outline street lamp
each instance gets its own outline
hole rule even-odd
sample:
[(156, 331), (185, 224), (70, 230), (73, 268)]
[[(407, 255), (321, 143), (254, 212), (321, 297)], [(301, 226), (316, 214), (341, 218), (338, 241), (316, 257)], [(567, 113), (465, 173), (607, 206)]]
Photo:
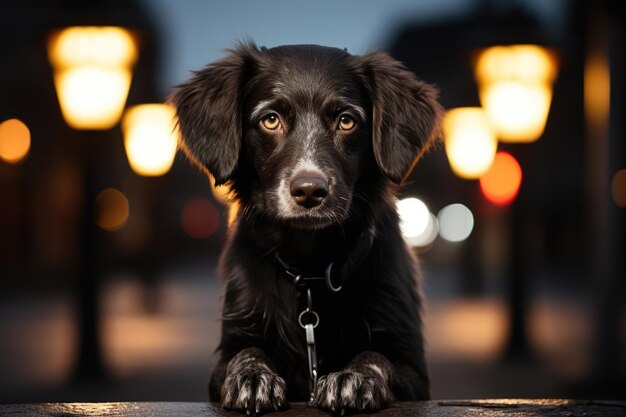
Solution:
[[(160, 225), (155, 212), (160, 209), (158, 196), (163, 194), (158, 191), (164, 185), (162, 177), (168, 172), (173, 164), (177, 149), (178, 132), (175, 115), (175, 110), (172, 105), (152, 103), (133, 106), (127, 109), (122, 120), (122, 126), (126, 155), (131, 169), (142, 178), (143, 200), (149, 214), (145, 220), (150, 222), (150, 230), (158, 230)], [(158, 240), (150, 238), (146, 241), (142, 258), (146, 260), (142, 265), (142, 274), (145, 285), (144, 304), (147, 311), (155, 311), (158, 306), (158, 293), (156, 289), (158, 270)]]
[(448, 110), (444, 118), (445, 148), (447, 157), (453, 172), (462, 179), (477, 179), (487, 171), (492, 163), (497, 147), (497, 139), (482, 108), (478, 107), (461, 107)]
[(65, 120), (73, 129), (110, 129), (119, 121), (127, 98), (132, 76), (132, 67), (137, 58), (137, 46), (130, 32), (124, 28), (109, 26), (98, 27), (94, 26), (77, 26), (63, 29), (56, 32), (49, 38), (48, 55), (54, 70), (54, 81), (61, 109)]
[(144, 104), (131, 107), (126, 111), (122, 121), (126, 154), (130, 165), (134, 172), (143, 176), (161, 176), (169, 171), (173, 163), (177, 148), (177, 132), (174, 108), (168, 104)]
[(98, 174), (96, 165), (100, 157), (103, 132), (115, 126), (119, 121), (127, 98), (132, 76), (132, 68), (138, 54), (136, 42), (128, 29), (111, 26), (75, 26), (54, 31), (48, 41), (48, 57), (54, 72), (54, 82), (63, 117), (70, 127), (84, 131), (82, 136), (89, 139), (80, 142), (82, 172), (82, 212), (81, 237), (76, 294), (79, 333), (77, 361), (75, 365), (74, 377), (80, 380), (105, 377), (107, 373), (104, 364), (100, 331), (100, 303), (99, 296), (102, 274), (98, 259), (99, 253), (99, 231), (96, 225), (97, 210), (96, 201), (99, 190), (96, 181)]
[[(493, 128), (502, 142), (521, 143), (535, 142), (544, 132), (553, 94), (553, 84), (557, 74), (557, 56), (552, 50), (538, 45), (526, 44), (515, 44), (506, 46), (494, 46), (482, 50), (478, 56), (474, 70), (478, 85), (480, 101), (486, 112)], [(511, 313), (507, 353), (513, 356), (525, 356), (529, 351), (525, 322), (528, 293), (527, 289), (525, 249), (523, 243), (523, 219), (524, 213), (519, 204), (513, 204), (511, 224), (511, 256), (509, 264), (509, 283), (508, 296)], [(481, 188), (486, 197), (495, 204), (505, 205), (513, 202), (519, 191), (522, 179), (521, 168), (512, 156), (505, 154), (498, 154), (494, 163), (494, 170), (481, 179)]]
[(532, 142), (538, 139), (544, 130), (552, 98), (552, 86), (557, 74), (557, 62), (555, 53), (548, 49), (537, 45), (490, 46), (480, 52), (475, 67), (475, 76), (478, 83), (480, 101), (487, 114), (490, 121), (500, 140), (504, 142)]

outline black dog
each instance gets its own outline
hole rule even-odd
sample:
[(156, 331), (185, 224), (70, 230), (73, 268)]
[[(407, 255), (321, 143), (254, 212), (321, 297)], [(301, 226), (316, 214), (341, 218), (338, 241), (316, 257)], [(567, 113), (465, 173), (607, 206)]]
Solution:
[(249, 42), (198, 72), (170, 98), (177, 110), (182, 146), (193, 162), (214, 177), (216, 185), (227, 183), (241, 208), (221, 258), (221, 274), (226, 281), (219, 360), (212, 373), (209, 390), (211, 400), (220, 400), (223, 408), (255, 413), (285, 409), (289, 400), (311, 400), (317, 407), (339, 413), (379, 410), (393, 400), (429, 399), (429, 382), (424, 361), (417, 265), (400, 235), (394, 192), (414, 167), (415, 162), (438, 136), (441, 111), (433, 87), (419, 81), (401, 64), (380, 51), (356, 57), (340, 49), (308, 45), (259, 48)]

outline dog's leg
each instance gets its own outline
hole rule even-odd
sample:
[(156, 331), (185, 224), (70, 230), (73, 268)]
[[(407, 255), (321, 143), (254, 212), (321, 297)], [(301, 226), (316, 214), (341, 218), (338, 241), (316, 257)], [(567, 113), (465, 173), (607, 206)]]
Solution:
[(392, 400), (392, 395), (390, 384), (393, 366), (389, 360), (379, 353), (373, 352), (363, 352), (355, 357), (341, 372), (331, 373), (320, 378), (317, 385), (315, 395), (315, 405), (319, 408), (333, 412), (343, 414), (353, 412), (372, 412), (382, 409)]
[(285, 382), (274, 370), (269, 360), (262, 350), (257, 348), (248, 348), (242, 350), (229, 361), (226, 370), (226, 376), (221, 389), (221, 404), (223, 408), (245, 412), (249, 415), (262, 413), (270, 411), (278, 411), (287, 407)]

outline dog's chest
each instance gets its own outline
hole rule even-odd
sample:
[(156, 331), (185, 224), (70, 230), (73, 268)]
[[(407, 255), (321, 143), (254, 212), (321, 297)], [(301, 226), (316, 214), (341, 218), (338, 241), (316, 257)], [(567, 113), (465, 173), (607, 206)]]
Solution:
[[(372, 329), (368, 319), (366, 306), (358, 302), (354, 294), (347, 293), (331, 294), (324, 286), (311, 288), (312, 309), (319, 318), (319, 324), (313, 328), (319, 375), (323, 375), (343, 369), (357, 353), (372, 349), (374, 341)], [(269, 341), (271, 347), (268, 352), (279, 373), (285, 376), (288, 386), (296, 387), (295, 392), (301, 392), (305, 399), (309, 389), (309, 363), (306, 330), (298, 323), (298, 316), (309, 307), (305, 289), (295, 289), (293, 298), (287, 302), (291, 313), (286, 319), (292, 321), (289, 326), (282, 326), (293, 331), (288, 335), (292, 348), (278, 338)], [(280, 326), (279, 322), (273, 324)]]
[[(296, 320), (310, 308), (320, 320), (314, 328), (315, 342), (320, 370), (332, 371), (343, 367), (357, 353), (364, 350), (370, 349), (375, 341), (373, 336), (377, 333), (376, 327), (372, 328), (372, 324), (368, 312), (368, 306), (362, 298), (348, 288), (338, 293), (331, 293), (323, 284), (310, 288), (310, 298), (306, 287), (298, 289), (298, 296), (294, 301), (293, 311), (299, 316), (291, 319)], [(295, 336), (298, 348), (303, 355), (299, 356), (306, 356), (306, 331), (299, 321)]]

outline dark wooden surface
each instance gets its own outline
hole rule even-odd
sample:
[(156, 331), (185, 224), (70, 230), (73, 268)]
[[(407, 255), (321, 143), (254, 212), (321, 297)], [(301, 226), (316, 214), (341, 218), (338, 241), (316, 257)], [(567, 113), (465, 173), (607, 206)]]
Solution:
[[(626, 402), (618, 401), (529, 400), (475, 400), (473, 401), (449, 401), (403, 402), (395, 403), (390, 407), (375, 414), (379, 416), (462, 417), (516, 417), (529, 416), (564, 417), (626, 417)], [(242, 414), (222, 411), (217, 404), (208, 403), (146, 402), (128, 402), (124, 403), (53, 403), (31, 404), (10, 404), (0, 405), (0, 417), (35, 416), (66, 417), (81, 416), (167, 417), (180, 416), (194, 417), (199, 416), (241, 416)], [(330, 416), (328, 414), (303, 404), (293, 404), (291, 409), (280, 413), (271, 413), (265, 415), (286, 417), (297, 416)]]

